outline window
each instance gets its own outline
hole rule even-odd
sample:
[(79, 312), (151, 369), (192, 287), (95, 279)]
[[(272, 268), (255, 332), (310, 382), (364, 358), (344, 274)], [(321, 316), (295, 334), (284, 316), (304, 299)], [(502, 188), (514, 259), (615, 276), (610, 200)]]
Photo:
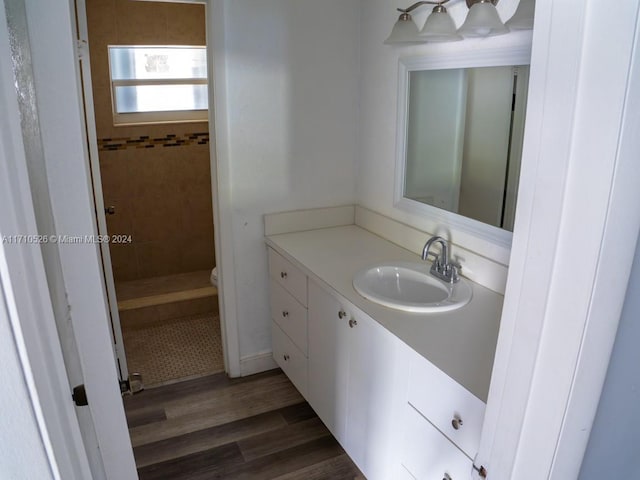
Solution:
[(198, 121), (207, 121), (208, 100), (206, 47), (156, 46), (109, 46), (109, 56), (114, 124), (121, 125), (148, 123), (164, 123)]

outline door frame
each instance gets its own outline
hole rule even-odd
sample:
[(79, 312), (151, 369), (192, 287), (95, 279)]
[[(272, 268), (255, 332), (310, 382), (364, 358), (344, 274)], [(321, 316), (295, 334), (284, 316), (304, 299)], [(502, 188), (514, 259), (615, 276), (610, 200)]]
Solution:
[(234, 261), (234, 247), (230, 148), (228, 135), (229, 129), (229, 115), (226, 99), (227, 85), (225, 20), (225, 0), (185, 0), (188, 2), (205, 4), (207, 21), (207, 48), (209, 87), (209, 131), (211, 142), (211, 166), (216, 258), (218, 273), (219, 307), (226, 372), (231, 377), (238, 377), (242, 376), (238, 315)]
[[(235, 285), (230, 177), (230, 165), (226, 137), (216, 134), (216, 125), (220, 126), (221, 131), (227, 131), (227, 114), (225, 102), (216, 103), (215, 98), (222, 98), (226, 89), (226, 63), (224, 55), (225, 36), (224, 31), (224, 3), (220, 0), (158, 0), (167, 3), (180, 3), (203, 4), (206, 10), (206, 38), (209, 85), (209, 101), (208, 126), (210, 141), (210, 158), (215, 254), (218, 273), (217, 287), (218, 291), (220, 325), (225, 372), (231, 377), (242, 376), (239, 342)], [(103, 210), (104, 206), (101, 187), (93, 104), (86, 12), (86, 0), (75, 0), (78, 5), (78, 21), (81, 39), (86, 40), (80, 47), (86, 60), (82, 64), (83, 83), (85, 87), (85, 101), (89, 150), (89, 159), (92, 169), (94, 192), (96, 203), (97, 225), (106, 232), (106, 220)], [(118, 367), (125, 381), (128, 373), (111, 267), (109, 245), (101, 244), (103, 260), (110, 266), (104, 269), (108, 302), (114, 325), (114, 355), (119, 363)]]
[[(57, 235), (97, 235), (87, 149), (78, 58), (74, 0), (68, 0), (65, 8), (47, 3), (24, 2), (26, 15), (43, 155), (46, 163), (49, 194)], [(63, 283), (57, 287), (64, 288), (69, 306), (68, 319), (73, 328), (89, 404), (79, 413), (94, 426), (98, 448), (91, 447), (89, 456), (94, 473), (103, 469), (106, 479), (134, 480), (137, 476), (114, 359), (109, 315), (98, 245), (89, 243), (77, 244), (58, 244)], [(49, 375), (53, 378), (60, 378), (67, 372), (60, 365), (52, 364), (35, 373)], [(57, 334), (47, 336), (48, 348), (62, 348)], [(74, 408), (68, 389), (60, 401)], [(42, 197), (44, 192), (31, 192)]]
[(544, 0), (537, 3), (531, 67), (529, 98), (539, 98), (528, 110), (518, 204), (504, 308), (477, 464), (485, 466), (493, 480), (516, 478), (523, 480), (578, 478), (607, 369), (626, 292), (640, 226), (640, 190), (636, 187), (640, 172), (637, 158), (640, 148), (637, 132), (640, 121), (639, 3), (631, 2), (605, 13), (596, 0), (578, 1)]
[[(92, 476), (77, 417), (69, 397), (69, 379), (66, 372), (40, 246), (27, 244), (4, 245), (0, 241), (0, 296), (4, 297), (16, 347), (19, 356), (25, 383), (28, 390), (41, 441), (46, 451), (52, 477), (58, 479), (84, 480)], [(4, 5), (0, 10), (0, 109), (3, 113), (0, 117), (0, 224), (0, 234), (37, 234), (32, 192), (28, 177), (14, 77)], [(11, 393), (11, 385), (5, 387)]]

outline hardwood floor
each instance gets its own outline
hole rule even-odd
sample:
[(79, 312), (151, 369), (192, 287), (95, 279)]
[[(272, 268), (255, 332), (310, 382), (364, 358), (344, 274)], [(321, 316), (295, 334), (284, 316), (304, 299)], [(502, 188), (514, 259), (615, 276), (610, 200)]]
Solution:
[(124, 399), (126, 413), (140, 480), (198, 480), (202, 479), (309, 480), (364, 480), (363, 476), (308, 404), (279, 369), (240, 379), (228, 379), (224, 373), (148, 390)]

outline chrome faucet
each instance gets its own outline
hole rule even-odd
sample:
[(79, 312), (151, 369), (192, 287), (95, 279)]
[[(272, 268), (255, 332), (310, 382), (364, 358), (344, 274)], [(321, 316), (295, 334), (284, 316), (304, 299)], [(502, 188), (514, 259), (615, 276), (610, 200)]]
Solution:
[[(449, 283), (455, 283), (459, 281), (458, 269), (462, 267), (458, 264), (451, 262), (449, 258), (447, 241), (443, 238), (439, 236), (434, 236), (425, 243), (422, 253), (422, 259), (426, 261), (429, 255), (433, 256), (434, 258), (430, 271), (431, 274)], [(440, 256), (430, 251), (431, 246), (435, 243), (439, 243), (441, 248)]]

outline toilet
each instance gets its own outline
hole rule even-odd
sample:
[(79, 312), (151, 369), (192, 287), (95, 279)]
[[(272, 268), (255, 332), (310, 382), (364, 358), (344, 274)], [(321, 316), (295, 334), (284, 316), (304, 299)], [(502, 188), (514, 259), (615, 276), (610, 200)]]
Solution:
[(217, 273), (217, 267), (214, 267), (211, 272), (210, 279), (211, 284), (215, 287), (217, 287), (218, 274)]

